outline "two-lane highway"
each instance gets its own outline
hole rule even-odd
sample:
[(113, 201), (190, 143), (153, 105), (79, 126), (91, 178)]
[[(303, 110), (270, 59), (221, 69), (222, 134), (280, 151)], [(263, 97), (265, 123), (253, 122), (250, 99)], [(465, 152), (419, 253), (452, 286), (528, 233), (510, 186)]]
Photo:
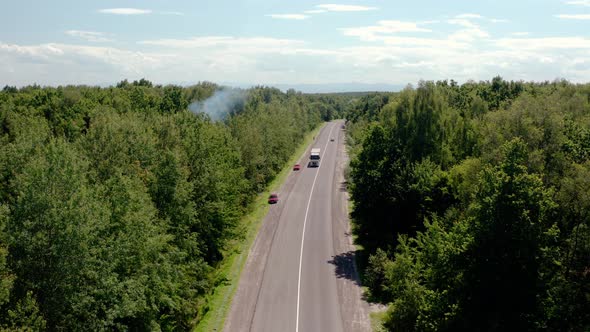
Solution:
[(298, 281), (300, 285), (298, 295), (298, 307), (295, 331), (343, 331), (336, 285), (335, 265), (329, 263), (334, 255), (332, 233), (332, 202), (331, 197), (333, 188), (332, 184), (336, 162), (336, 154), (338, 141), (330, 142), (334, 129), (339, 133), (338, 123), (330, 123), (330, 132), (323, 147), (322, 160), (314, 181), (311, 191), (304, 221), (303, 235), (300, 250), (300, 276)]
[[(358, 289), (358, 280), (343, 280), (336, 274), (336, 269), (353, 269), (352, 265), (337, 267), (334, 263), (336, 256), (343, 253), (334, 251), (342, 247), (334, 242), (348, 242), (347, 232), (335, 231), (333, 225), (338, 220), (346, 220), (345, 211), (338, 202), (347, 198), (338, 191), (342, 183), (335, 183), (335, 179), (341, 179), (342, 167), (338, 167), (344, 144), (343, 121), (333, 121), (323, 127), (312, 147), (321, 148), (320, 168), (307, 168), (310, 146), (301, 161), (302, 171), (292, 173), (279, 193), (280, 203), (271, 207), (251, 250), (225, 325), (225, 331), (344, 331), (361, 330), (369, 324), (359, 323), (354, 326), (351, 317), (343, 317), (343, 313), (368, 320)], [(350, 301), (351, 297), (359, 299)]]

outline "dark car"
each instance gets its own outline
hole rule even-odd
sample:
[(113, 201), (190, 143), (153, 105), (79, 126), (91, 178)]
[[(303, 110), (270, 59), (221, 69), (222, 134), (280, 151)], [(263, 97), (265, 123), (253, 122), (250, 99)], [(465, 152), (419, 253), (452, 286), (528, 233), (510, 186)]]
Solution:
[(334, 138), (331, 138), (330, 141), (333, 142), (334, 140)]
[(300, 164), (295, 164), (293, 168), (294, 171), (299, 171), (301, 167)]
[(310, 162), (309, 160), (308, 167), (310, 168), (315, 167), (319, 167), (319, 161), (317, 160), (311, 160)]
[(274, 204), (278, 203), (278, 201), (279, 199), (277, 194), (274, 193), (270, 195), (268, 199), (268, 203), (270, 204)]

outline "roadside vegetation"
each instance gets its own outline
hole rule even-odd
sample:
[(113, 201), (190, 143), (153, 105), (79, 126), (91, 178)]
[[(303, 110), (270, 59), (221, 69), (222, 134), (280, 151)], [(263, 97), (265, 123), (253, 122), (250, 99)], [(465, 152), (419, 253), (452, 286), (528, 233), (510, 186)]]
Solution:
[(389, 305), (382, 327), (390, 331), (589, 331), (590, 325), (590, 85), (573, 84), (563, 81), (537, 83), (509, 82), (496, 76), (492, 81), (458, 84), (454, 81), (420, 82), (416, 88), (409, 87), (399, 93), (381, 93), (360, 97), (347, 115), (352, 158), (350, 178), (355, 237), (362, 248), (363, 283), (369, 288), (369, 298)]
[(227, 279), (223, 267), (229, 244), (240, 240), (240, 231), (246, 228), (244, 216), (253, 209), (254, 200), (275, 178), (311, 130), (340, 112), (340, 100), (326, 96), (315, 96), (263, 87), (241, 91), (242, 98), (230, 105), (222, 120), (215, 121), (207, 114), (194, 114), (187, 109), (191, 103), (203, 101), (225, 88), (206, 82), (190, 87), (156, 86), (144, 79), (135, 82), (122, 81), (117, 86), (104, 88), (83, 86), (4, 88), (0, 93), (0, 284), (0, 329), (41, 331), (188, 330), (194, 328), (210, 308), (211, 292)]
[(318, 134), (323, 125), (321, 123), (317, 128), (309, 132), (299, 146), (287, 164), (277, 176), (268, 185), (266, 190), (259, 194), (252, 203), (250, 212), (244, 216), (236, 231), (241, 235), (229, 241), (224, 251), (224, 258), (216, 273), (224, 275), (225, 281), (213, 289), (208, 300), (208, 310), (198, 324), (193, 332), (222, 331), (240, 280), (240, 276), (248, 257), (249, 251), (270, 208), (268, 198), (271, 193), (278, 191), (293, 170), (293, 166), (299, 159)]

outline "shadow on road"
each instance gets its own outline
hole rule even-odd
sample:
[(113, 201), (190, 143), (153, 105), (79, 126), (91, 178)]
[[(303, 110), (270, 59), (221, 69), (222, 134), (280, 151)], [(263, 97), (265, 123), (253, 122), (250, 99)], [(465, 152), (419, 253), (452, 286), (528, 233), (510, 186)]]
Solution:
[(355, 251), (350, 251), (334, 256), (333, 255), (333, 259), (327, 262), (335, 266), (335, 273), (338, 278), (345, 278), (353, 281), (356, 285), (360, 286), (360, 283), (355, 273), (354, 267)]

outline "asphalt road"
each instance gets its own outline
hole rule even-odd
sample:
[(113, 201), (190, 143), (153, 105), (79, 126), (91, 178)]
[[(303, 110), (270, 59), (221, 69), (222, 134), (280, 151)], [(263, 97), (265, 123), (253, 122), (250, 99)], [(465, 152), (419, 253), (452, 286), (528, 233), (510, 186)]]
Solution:
[[(360, 286), (354, 264), (354, 256), (347, 216), (347, 196), (343, 173), (347, 160), (344, 144), (343, 121), (333, 121), (324, 126), (315, 141), (301, 158), (302, 169), (290, 175), (279, 192), (279, 203), (272, 206), (249, 253), (225, 326), (224, 331), (370, 331), (367, 304), (362, 300)], [(307, 168), (309, 150), (313, 147), (321, 147), (321, 162), (318, 168)]]

